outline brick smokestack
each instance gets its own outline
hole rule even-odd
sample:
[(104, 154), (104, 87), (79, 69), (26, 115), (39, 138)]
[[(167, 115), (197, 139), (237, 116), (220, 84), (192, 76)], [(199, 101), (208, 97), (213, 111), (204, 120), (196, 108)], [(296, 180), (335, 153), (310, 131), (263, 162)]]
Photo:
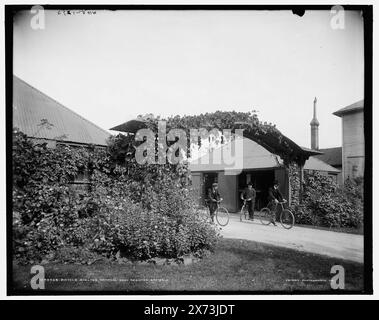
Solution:
[(313, 105), (313, 118), (310, 124), (311, 126), (311, 149), (318, 150), (319, 148), (319, 131), (318, 126), (319, 128), (319, 122), (317, 119), (317, 109), (316, 111), (317, 105), (317, 98), (315, 97)]

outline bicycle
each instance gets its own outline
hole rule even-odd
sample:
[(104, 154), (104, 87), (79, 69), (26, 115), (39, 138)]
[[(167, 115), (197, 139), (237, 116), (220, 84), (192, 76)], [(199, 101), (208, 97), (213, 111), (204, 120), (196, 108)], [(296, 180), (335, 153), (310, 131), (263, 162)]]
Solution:
[(290, 229), (293, 227), (295, 220), (293, 213), (288, 209), (285, 209), (283, 205), (288, 201), (283, 201), (281, 202), (275, 203), (275, 205), (274, 210), (271, 211), (268, 207), (262, 208), (260, 212), (260, 219), (261, 223), (265, 225), (269, 225), (271, 222), (275, 221), (276, 213), (277, 206), (280, 205), (282, 209), (281, 211), (280, 218), (280, 222), (282, 226), (286, 229)]
[(242, 217), (243, 215), (246, 220), (248, 219), (248, 211), (247, 207), (246, 203), (247, 205), (247, 200), (244, 200), (243, 206), (241, 207), (240, 214), (240, 220), (242, 223)]
[[(219, 204), (222, 200), (222, 199), (216, 202), (217, 206), (217, 207), (214, 214), (216, 220), (219, 225), (224, 227), (225, 226), (229, 223), (229, 214), (228, 210), (224, 207), (220, 206)], [(209, 216), (210, 216), (210, 212), (209, 205), (207, 202), (206, 208), (207, 206)]]

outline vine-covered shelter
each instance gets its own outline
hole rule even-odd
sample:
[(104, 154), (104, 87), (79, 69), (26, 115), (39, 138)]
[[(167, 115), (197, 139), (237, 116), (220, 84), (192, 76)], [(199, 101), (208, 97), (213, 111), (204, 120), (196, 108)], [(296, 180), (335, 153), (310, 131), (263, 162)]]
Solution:
[[(234, 174), (229, 166), (211, 159), (223, 159), (224, 149), (231, 146), (225, 143), (220, 147), (202, 156), (199, 160), (191, 161), (189, 167), (191, 171), (192, 185), (198, 192), (199, 201), (203, 202), (206, 196), (206, 192), (213, 182), (218, 181), (219, 189), (224, 199), (224, 205), (232, 212), (238, 211), (241, 205), (239, 194), (248, 182), (252, 182), (257, 191), (257, 210), (266, 204), (267, 192), (269, 187), (273, 184), (274, 180), (278, 180), (283, 194), (290, 202), (299, 200), (301, 192), (304, 170), (313, 170), (336, 178), (339, 170), (313, 156), (323, 154), (319, 151), (301, 147), (283, 134), (277, 135), (278, 129), (257, 131), (249, 128), (249, 124), (244, 122), (234, 124), (233, 129), (240, 128), (248, 128), (243, 133), (243, 153), (234, 155), (242, 164), (241, 170), (237, 170)], [(112, 128), (112, 130), (134, 134), (140, 129), (147, 125), (143, 119), (134, 119)]]

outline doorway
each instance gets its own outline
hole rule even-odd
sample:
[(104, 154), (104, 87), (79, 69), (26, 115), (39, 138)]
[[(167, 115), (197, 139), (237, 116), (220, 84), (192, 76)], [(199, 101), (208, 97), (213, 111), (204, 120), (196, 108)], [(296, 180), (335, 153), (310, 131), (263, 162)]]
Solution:
[(204, 173), (203, 174), (203, 202), (208, 196), (208, 191), (211, 187), (212, 189), (212, 184), (216, 182), (217, 184), (218, 180), (218, 173), (216, 172), (206, 172)]
[(242, 200), (240, 199), (240, 195), (246, 187), (249, 182), (252, 182), (253, 187), (256, 191), (256, 197), (255, 210), (260, 210), (267, 205), (268, 201), (268, 190), (272, 185), (272, 184), (275, 179), (275, 170), (271, 169), (272, 170), (248, 170), (244, 171), (239, 175), (238, 182), (238, 191), (239, 207), (242, 207)]

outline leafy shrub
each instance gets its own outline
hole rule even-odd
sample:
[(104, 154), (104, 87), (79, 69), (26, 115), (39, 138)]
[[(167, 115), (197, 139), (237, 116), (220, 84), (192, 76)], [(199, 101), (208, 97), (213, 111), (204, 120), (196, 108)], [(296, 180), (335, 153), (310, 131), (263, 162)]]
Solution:
[[(132, 201), (131, 193), (135, 192), (131, 185), (135, 186), (135, 182), (124, 181), (122, 185), (122, 196), (117, 196), (111, 185), (98, 175), (97, 187), (93, 191), (98, 195), (102, 192), (113, 193), (112, 197), (107, 195), (98, 203), (102, 206), (96, 218), (96, 223), (91, 230), (97, 230), (96, 235), (97, 239), (96, 244), (92, 249), (100, 253), (110, 256), (114, 255), (119, 251), (130, 258), (135, 259), (147, 259), (159, 256), (168, 258), (177, 257), (187, 253), (201, 252), (203, 250), (212, 250), (218, 238), (217, 230), (208, 222), (204, 221), (194, 208), (191, 191), (178, 185), (176, 181), (169, 181), (166, 176), (153, 184), (147, 182), (144, 186), (144, 191), (141, 195), (140, 202)], [(105, 182), (107, 188), (102, 187)]]
[[(186, 169), (183, 165), (139, 166), (131, 159), (127, 165), (119, 166), (106, 151), (92, 148), (72, 148), (65, 146), (50, 150), (45, 144), (37, 145), (31, 143), (24, 134), (15, 131), (13, 146), (13, 171), (14, 175), (13, 192), (13, 243), (15, 258), (21, 263), (30, 263), (46, 259), (68, 262), (89, 262), (100, 256), (113, 259), (119, 251), (133, 259), (146, 259), (159, 256), (171, 258), (190, 253), (201, 255), (202, 251), (213, 249), (219, 236), (214, 226), (202, 220), (196, 211), (191, 191), (187, 186), (185, 181)], [(88, 191), (80, 194), (70, 187), (70, 183), (80, 171), (89, 172), (91, 185)]]
[(179, 225), (176, 220), (166, 216), (152, 213), (134, 211), (132, 215), (128, 215), (128, 219), (120, 219), (120, 226), (115, 238), (118, 244), (117, 248), (122, 252), (122, 254), (131, 258), (141, 260), (156, 257), (168, 257), (166, 258), (178, 257), (187, 253), (200, 252), (203, 250), (212, 250), (217, 240), (217, 233), (212, 225), (206, 224), (196, 216), (189, 213), (185, 217)]
[(305, 179), (303, 199), (302, 204), (294, 208), (295, 218), (296, 222), (302, 224), (308, 224), (329, 227), (339, 227), (360, 228), (363, 222), (363, 185), (361, 181), (346, 180), (344, 187), (338, 186), (331, 177), (315, 172), (305, 174)]

